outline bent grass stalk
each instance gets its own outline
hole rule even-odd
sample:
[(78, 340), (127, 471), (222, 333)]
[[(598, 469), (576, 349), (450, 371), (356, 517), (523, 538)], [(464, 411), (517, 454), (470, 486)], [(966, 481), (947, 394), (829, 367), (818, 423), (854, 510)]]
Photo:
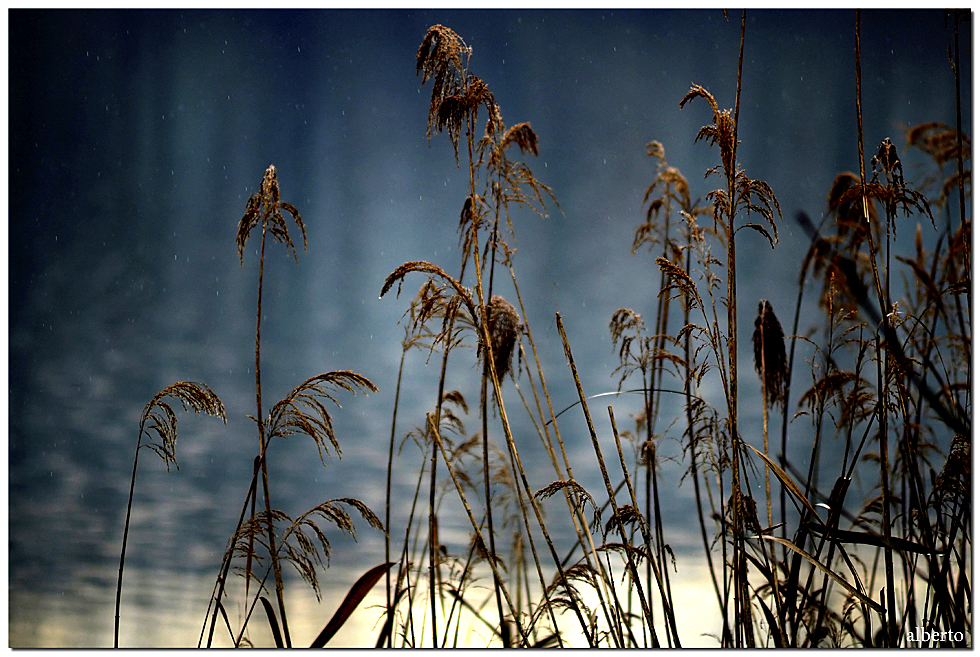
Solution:
[[(185, 411), (192, 410), (196, 413), (205, 413), (221, 419), (227, 423), (224, 406), (218, 397), (207, 385), (191, 382), (177, 382), (159, 392), (146, 406), (141, 416), (128, 501), (124, 526), (116, 591), (114, 629), (114, 648), (119, 648), (120, 609), (123, 575), (135, 487), (140, 449), (144, 447), (150, 449), (163, 459), (169, 474), (171, 463), (176, 467), (177, 418), (170, 405), (164, 400), (169, 397), (179, 400)], [(158, 442), (152, 442), (151, 430), (156, 436)], [(144, 434), (150, 442), (143, 442)]]

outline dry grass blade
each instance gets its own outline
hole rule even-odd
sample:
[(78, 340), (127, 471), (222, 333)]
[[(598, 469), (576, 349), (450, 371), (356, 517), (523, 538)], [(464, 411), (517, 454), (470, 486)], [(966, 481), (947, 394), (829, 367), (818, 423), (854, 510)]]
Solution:
[(470, 291), (464, 287), (455, 279), (438, 266), (425, 261), (415, 261), (405, 263), (397, 268), (386, 279), (379, 295), (380, 300), (397, 282), (399, 286), (398, 293), (400, 294), (401, 281), (411, 272), (419, 272), (432, 274), (441, 278), (451, 285), (454, 289), (463, 299), (476, 320), (475, 308)]
[(643, 559), (650, 561), (650, 555), (646, 549), (622, 542), (607, 542), (596, 548), (596, 552), (613, 552), (621, 554), (627, 559), (632, 559), (635, 563), (639, 563)]
[(687, 272), (683, 268), (663, 257), (658, 257), (656, 261), (663, 272), (668, 276), (670, 283), (663, 288), (662, 294), (672, 289), (678, 290), (684, 297), (687, 301), (689, 308), (701, 308), (703, 304), (701, 297), (693, 280)]
[(603, 529), (603, 537), (605, 538), (611, 532), (618, 527), (620, 522), (624, 526), (632, 524), (639, 526), (643, 532), (649, 531), (646, 525), (645, 517), (632, 505), (620, 505), (614, 512), (607, 521)]
[(580, 511), (584, 511), (586, 503), (592, 506), (593, 512), (593, 517), (592, 528), (598, 528), (601, 523), (600, 511), (591, 495), (579, 484), (572, 480), (564, 480), (560, 481), (555, 481), (534, 493), (535, 499), (546, 499), (561, 491), (568, 489), (572, 491), (576, 509)]
[(958, 132), (955, 128), (939, 122), (928, 122), (906, 129), (906, 145), (917, 148), (931, 156), (941, 169), (946, 163), (956, 160), (960, 140), (962, 140), (964, 152), (963, 159), (969, 159), (971, 142), (969, 136)]
[(816, 523), (807, 523), (806, 528), (818, 537), (827, 532), (837, 541), (844, 543), (864, 544), (879, 547), (888, 547), (895, 550), (900, 551), (925, 555), (936, 554), (942, 554), (941, 550), (931, 549), (913, 541), (897, 537), (887, 537), (869, 531), (863, 532), (824, 527)]
[(935, 504), (959, 500), (970, 500), (971, 482), (971, 440), (958, 433), (954, 438), (950, 447), (949, 453), (936, 479), (933, 493), (936, 497)]
[(513, 126), (507, 129), (501, 138), (501, 149), (505, 149), (512, 144), (516, 144), (520, 149), (522, 153), (530, 153), (536, 156), (539, 156), (537, 141), (537, 136), (529, 124), (525, 122)]
[(843, 402), (845, 393), (844, 386), (848, 383), (853, 383), (857, 386), (862, 387), (867, 385), (865, 381), (854, 372), (837, 371), (823, 377), (804, 393), (799, 401), (800, 405), (806, 404), (813, 410), (822, 407), (832, 396), (836, 396)]
[(815, 518), (819, 518), (816, 509), (802, 493), (787, 473), (768, 457), (750, 444), (743, 442), (742, 444), (750, 449), (758, 455), (779, 479), (790, 493), (797, 499), (812, 513)]
[(707, 140), (712, 144), (718, 144), (720, 149), (722, 162), (727, 174), (734, 169), (735, 139), (735, 122), (730, 109), (720, 110), (718, 105), (713, 96), (705, 89), (699, 85), (693, 85), (690, 90), (680, 102), (681, 109), (694, 98), (701, 97), (707, 101), (713, 112), (713, 124), (701, 128), (696, 137), (696, 141), (703, 139)]
[(790, 541), (779, 537), (764, 534), (757, 536), (759, 538), (776, 542), (788, 548), (805, 559), (818, 569), (830, 577), (852, 595), (856, 597), (877, 612), (882, 613), (883, 607), (878, 603), (869, 598), (864, 592), (860, 591), (841, 577), (841, 576), (829, 568), (814, 557), (800, 548)]
[[(292, 564), (303, 580), (311, 586), (319, 601), (320, 591), (317, 568), (325, 562), (329, 566), (331, 551), (331, 543), (322, 528), (316, 522), (317, 518), (325, 520), (356, 540), (356, 529), (350, 514), (340, 505), (353, 506), (372, 528), (384, 531), (383, 523), (362, 501), (350, 498), (339, 498), (325, 501), (293, 520), (284, 512), (275, 509), (270, 513), (260, 512), (245, 522), (235, 537), (235, 552), (240, 555), (251, 555), (253, 560), (261, 561), (261, 553), (254, 548), (256, 543), (269, 552), (269, 536), (273, 535), (274, 524), (289, 522), (277, 544), (275, 558), (284, 560)], [(246, 570), (243, 574), (248, 578), (254, 578), (261, 582), (254, 572)]]

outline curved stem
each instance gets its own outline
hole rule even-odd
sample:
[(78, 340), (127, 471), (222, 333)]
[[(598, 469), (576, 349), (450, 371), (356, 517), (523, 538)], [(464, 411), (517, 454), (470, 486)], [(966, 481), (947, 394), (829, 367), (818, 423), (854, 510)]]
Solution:
[[(264, 272), (264, 257), (267, 233), (267, 224), (263, 220), (263, 227), (260, 252), (256, 323), (255, 371), (256, 377), (256, 405), (257, 411), (256, 420), (259, 432), (260, 454), (262, 473), (263, 494), (265, 498), (266, 516), (268, 524), (269, 550), (276, 582), (276, 591), (284, 639), (286, 647), (292, 647), (289, 634), (283, 594), (283, 584), (280, 565), (277, 554), (274, 528), (272, 519), (270, 494), (268, 480), (265, 433), (262, 407), (260, 350), (261, 344), (260, 338), (261, 330), (263, 282)], [(267, 215), (272, 208), (266, 208)]]
[(141, 441), (143, 433), (143, 426), (141, 423), (134, 462), (133, 471), (130, 488), (121, 550), (116, 592), (115, 607), (114, 632), (114, 649), (119, 647), (120, 608), (121, 602), (121, 592), (124, 566), (134, 493), (138, 462), (139, 450), (141, 446)]

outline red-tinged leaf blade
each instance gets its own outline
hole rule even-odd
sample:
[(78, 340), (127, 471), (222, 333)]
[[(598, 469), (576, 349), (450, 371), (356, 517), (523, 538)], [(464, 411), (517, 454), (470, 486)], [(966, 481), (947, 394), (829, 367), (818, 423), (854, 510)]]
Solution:
[(269, 600), (265, 597), (261, 595), (260, 599), (266, 612), (270, 626), (277, 648), (284, 648), (282, 637), (277, 619), (273, 608)]
[(396, 562), (389, 562), (375, 567), (365, 573), (352, 587), (334, 615), (313, 642), (311, 648), (323, 648), (349, 618), (361, 601), (390, 567)]

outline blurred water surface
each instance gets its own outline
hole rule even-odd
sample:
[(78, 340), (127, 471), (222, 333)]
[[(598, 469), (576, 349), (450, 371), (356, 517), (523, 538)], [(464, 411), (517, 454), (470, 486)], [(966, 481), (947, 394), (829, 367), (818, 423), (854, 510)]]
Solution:
[[(400, 298), (377, 298), (385, 276), (405, 261), (427, 260), (458, 272), (456, 225), (468, 182), (444, 134), (425, 141), (429, 93), (415, 73), (415, 52), (429, 26), (449, 25), (473, 48), (472, 68), (492, 90), (508, 125), (529, 120), (539, 138), (541, 155), (528, 162), (561, 203), (545, 220), (525, 211), (517, 220), (516, 269), (553, 398), (559, 408), (576, 399), (553, 320), (561, 311), (588, 395), (616, 389), (608, 320), (618, 307), (654, 313), (653, 257), (628, 252), (654, 170), (644, 145), (656, 138), (700, 195), (714, 188), (700, 179), (718, 155), (693, 137), (711, 117), (706, 105), (677, 109), (692, 82), (710, 89), (724, 108), (733, 105), (739, 38), (738, 20), (719, 11), (562, 12), (558, 11), (13, 11), (9, 12), (9, 645), (16, 647), (94, 647), (111, 645), (116, 571), (139, 416), (155, 393), (179, 379), (206, 382), (226, 404), (229, 422), (180, 414), (177, 470), (169, 473), (149, 451), (142, 453), (127, 560), (121, 644), (131, 646), (195, 645), (222, 553), (239, 514), (255, 455), (254, 340), (258, 239), (254, 234), (240, 265), (234, 242), (238, 221), (269, 163), (277, 166), (282, 197), (301, 209), (310, 245), (296, 264), (280, 244), (270, 244), (265, 265), (262, 376), (266, 407), (310, 376), (343, 368), (364, 374), (381, 389), (377, 395), (342, 398), (333, 416), (344, 453), (321, 464), (309, 440), (298, 437), (274, 446), (269, 463), (276, 505), (295, 515), (328, 498), (356, 497), (383, 515), (387, 447), (403, 329), (397, 323), (422, 279), (409, 279)], [(740, 159), (752, 176), (770, 182), (787, 217), (774, 252), (759, 238), (740, 251), (739, 295), (750, 308), (763, 296), (789, 317), (806, 238), (789, 218), (800, 209), (820, 218), (835, 174), (856, 167), (852, 12), (749, 12), (740, 129)], [(865, 149), (925, 120), (955, 124), (955, 95), (946, 55), (949, 35), (940, 12), (866, 12), (863, 35)], [(300, 635), (315, 634), (351, 582), (384, 558), (381, 536), (358, 521), (358, 545), (335, 531), (323, 605), (295, 601)], [(692, 493), (680, 480), (683, 465), (668, 461), (663, 466), (666, 526), (675, 553), (694, 560), (699, 546)], [(400, 407), (399, 438), (420, 423), (435, 400), (438, 365), (412, 354)], [(602, 489), (579, 414), (567, 413), (560, 422), (581, 482), (596, 495)], [(395, 474), (395, 527), (404, 517), (423, 457), (409, 445)], [(538, 489), (551, 481), (531, 427), (518, 418), (518, 440)], [(450, 384), (478, 398), (476, 360), (455, 363)], [(758, 391), (754, 382), (743, 392), (746, 422), (758, 421)], [(624, 395), (613, 401), (622, 429), (640, 403)], [(469, 530), (463, 524), (444, 533), (461, 546)], [(741, 359), (746, 380), (754, 381), (749, 355)], [(605, 418), (605, 399), (592, 412)]]

